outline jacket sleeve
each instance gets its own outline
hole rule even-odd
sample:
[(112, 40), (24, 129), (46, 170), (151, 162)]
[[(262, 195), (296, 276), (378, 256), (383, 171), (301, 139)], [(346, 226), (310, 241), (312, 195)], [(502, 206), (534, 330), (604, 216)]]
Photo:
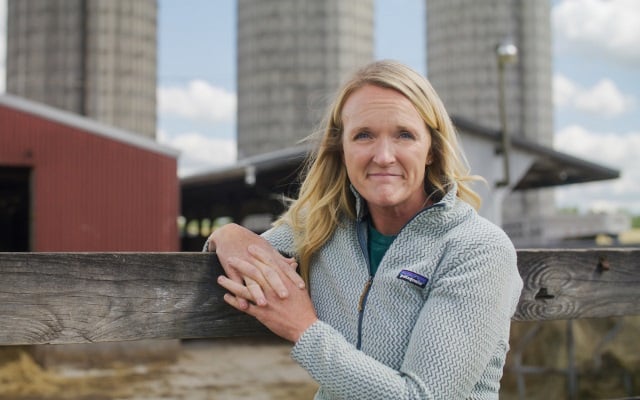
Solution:
[(280, 224), (266, 231), (261, 235), (273, 246), (280, 252), (290, 257), (296, 255), (296, 251), (294, 245), (294, 240), (292, 232), (288, 225), (284, 224)]
[[(368, 356), (346, 341), (342, 335), (326, 323), (318, 322), (307, 330), (293, 348), (292, 357), (309, 372), (325, 392), (327, 398), (362, 399), (453, 399), (473, 397), (485, 398), (481, 393), (474, 393), (478, 382), (499, 382), (508, 345), (510, 321), (518, 301), (522, 283), (517, 270), (515, 250), (506, 236), (494, 238), (479, 238), (477, 243), (467, 243), (464, 251), (450, 250), (443, 261), (444, 267), (435, 274), (432, 289), (421, 310), (413, 330), (400, 369), (394, 369)], [(485, 388), (484, 394), (496, 397), (497, 387)]]

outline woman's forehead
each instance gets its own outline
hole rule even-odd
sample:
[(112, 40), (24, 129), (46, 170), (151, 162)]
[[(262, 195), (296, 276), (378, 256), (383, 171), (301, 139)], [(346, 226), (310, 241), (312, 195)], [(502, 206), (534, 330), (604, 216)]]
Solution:
[(353, 92), (345, 101), (341, 111), (341, 118), (343, 123), (362, 123), (366, 121), (382, 121), (391, 119), (396, 122), (413, 123), (423, 123), (422, 118), (412, 102), (405, 96), (397, 90), (368, 85), (361, 88)]

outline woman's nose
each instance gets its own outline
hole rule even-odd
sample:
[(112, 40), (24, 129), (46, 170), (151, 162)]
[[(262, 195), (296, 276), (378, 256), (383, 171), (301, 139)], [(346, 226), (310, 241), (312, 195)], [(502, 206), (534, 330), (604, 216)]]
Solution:
[(385, 139), (380, 139), (376, 145), (374, 149), (374, 155), (373, 159), (377, 164), (382, 165), (387, 165), (395, 161), (395, 151), (392, 144), (389, 140)]

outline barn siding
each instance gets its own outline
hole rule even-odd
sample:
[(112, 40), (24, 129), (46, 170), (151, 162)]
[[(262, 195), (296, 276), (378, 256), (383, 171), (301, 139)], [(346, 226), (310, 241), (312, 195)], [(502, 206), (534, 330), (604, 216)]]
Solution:
[(176, 221), (179, 211), (179, 187), (176, 158), (92, 133), (82, 129), (46, 119), (39, 116), (0, 105), (0, 166), (28, 166), (32, 168), (32, 251), (177, 251), (179, 247)]

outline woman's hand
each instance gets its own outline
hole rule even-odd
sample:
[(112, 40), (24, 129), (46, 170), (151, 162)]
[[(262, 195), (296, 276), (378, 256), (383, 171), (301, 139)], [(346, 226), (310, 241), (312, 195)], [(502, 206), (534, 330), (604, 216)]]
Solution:
[[(300, 337), (312, 324), (318, 320), (314, 307), (306, 290), (301, 290), (295, 286), (291, 279), (287, 279), (280, 268), (265, 264), (257, 269), (269, 269), (272, 273), (280, 275), (280, 279), (290, 295), (285, 298), (277, 295), (271, 286), (264, 286), (264, 293), (266, 300), (266, 305), (260, 306), (250, 303), (245, 308), (239, 300), (247, 299), (251, 294), (249, 288), (232, 280), (225, 276), (219, 276), (218, 283), (230, 292), (224, 295), (225, 302), (237, 309), (254, 317), (278, 336), (295, 343)], [(243, 260), (233, 259), (232, 264), (242, 265), (239, 269), (250, 268)]]
[[(243, 310), (250, 304), (245, 300), (252, 301), (259, 305), (264, 306), (267, 301), (263, 289), (270, 286), (280, 297), (285, 298), (289, 295), (289, 291), (283, 282), (286, 277), (299, 288), (305, 288), (304, 280), (296, 273), (297, 264), (295, 259), (282, 256), (275, 248), (262, 237), (247, 229), (237, 224), (227, 224), (215, 230), (209, 238), (209, 246), (208, 251), (215, 251), (226, 274), (232, 281), (242, 285), (246, 285), (250, 295), (239, 298), (239, 304)], [(271, 269), (260, 268), (265, 263), (276, 266), (285, 273), (282, 277)], [(244, 270), (239, 270), (229, 261), (232, 259), (245, 261)], [(256, 259), (262, 262), (255, 267), (247, 267)]]

